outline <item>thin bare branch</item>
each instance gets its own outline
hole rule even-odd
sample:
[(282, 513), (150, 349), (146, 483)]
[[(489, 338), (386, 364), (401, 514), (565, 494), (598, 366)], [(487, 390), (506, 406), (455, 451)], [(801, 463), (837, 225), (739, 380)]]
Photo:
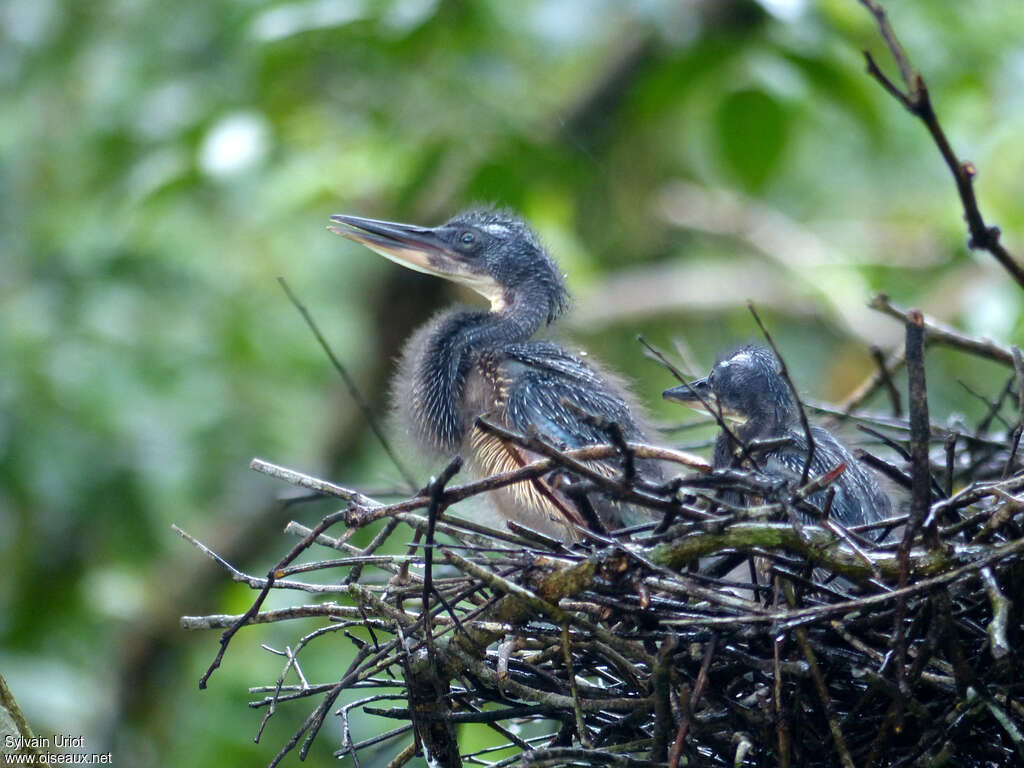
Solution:
[(946, 136), (933, 107), (927, 86), (922, 76), (913, 68), (892, 27), (883, 7), (875, 0), (859, 0), (873, 15), (880, 32), (900, 72), (904, 88), (898, 86), (884, 74), (869, 52), (864, 52), (868, 73), (907, 110), (923, 122), (953, 176), (962, 205), (970, 237), (968, 244), (970, 248), (988, 251), (1017, 283), (1024, 289), (1024, 269), (1002, 244), (1000, 228), (985, 224), (974, 190), (974, 180), (978, 172), (973, 164), (959, 159)]

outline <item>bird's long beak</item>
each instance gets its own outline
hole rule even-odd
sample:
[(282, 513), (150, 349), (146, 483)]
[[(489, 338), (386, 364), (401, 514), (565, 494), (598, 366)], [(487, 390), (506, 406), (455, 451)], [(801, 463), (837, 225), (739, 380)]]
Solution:
[(346, 215), (333, 215), (329, 218), (339, 226), (329, 226), (327, 230), (361, 244), (392, 261), (412, 270), (456, 280), (460, 270), (458, 257), (438, 235), (434, 229), (399, 223), (383, 221)]
[(439, 229), (339, 214), (329, 217), (336, 224), (328, 227), (329, 231), (363, 245), (388, 259), (409, 269), (443, 278), (466, 285), (489, 300), (494, 311), (501, 310), (505, 305), (505, 291), (478, 263), (470, 263), (438, 234)]
[(704, 411), (708, 410), (706, 404), (715, 407), (716, 399), (706, 377), (686, 384), (682, 384), (664, 391), (662, 395), (664, 399), (685, 404), (695, 409)]
[(707, 377), (668, 389), (663, 392), (663, 399), (682, 403), (695, 410), (719, 417), (733, 423), (740, 424), (747, 423), (747, 415), (723, 406), (719, 401), (709, 383)]

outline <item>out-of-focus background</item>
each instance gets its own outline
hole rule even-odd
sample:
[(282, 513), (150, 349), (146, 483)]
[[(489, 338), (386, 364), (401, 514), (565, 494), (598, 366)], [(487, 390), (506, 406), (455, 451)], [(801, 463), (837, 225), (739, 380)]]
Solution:
[[(253, 455), (368, 489), (393, 489), (399, 481), (335, 373), (274, 279), (281, 274), (308, 305), (377, 413), (387, 411), (387, 378), (402, 340), (437, 307), (466, 297), (439, 281), (406, 271), (324, 231), (328, 215), (338, 211), (435, 225), (468, 202), (491, 202), (519, 209), (534, 223), (567, 272), (577, 305), (560, 333), (626, 374), (658, 420), (669, 424), (693, 417), (660, 401), (670, 376), (640, 355), (637, 332), (669, 350), (682, 338), (696, 367), (709, 366), (720, 351), (758, 336), (743, 301), (753, 298), (773, 330), (802, 391), (816, 399), (841, 399), (873, 369), (868, 344), (898, 344), (902, 328), (864, 305), (880, 289), (970, 332), (1020, 342), (1023, 294), (985, 253), (971, 254), (954, 185), (923, 128), (865, 75), (860, 49), (868, 48), (893, 72), (871, 18), (855, 0), (648, 0), (631, 4), (607, 0), (177, 0), (5, 0), (0, 9), (0, 669), (38, 732), (84, 734), (88, 751), (113, 751), (115, 765), (255, 766), (269, 761), (313, 705), (282, 706), (257, 745), (252, 740), (263, 712), (247, 708), (247, 686), (274, 683), (283, 661), (259, 647), (293, 644), (302, 630), (283, 625), (243, 630), (205, 693), (196, 683), (216, 650), (217, 634), (182, 632), (179, 615), (244, 611), (253, 596), (170, 530), (175, 522), (251, 572), (262, 573), (295, 543), (280, 532), (287, 519), (314, 523), (331, 505), (280, 507), (281, 484), (247, 470)], [(1024, 4), (1017, 0), (971, 3), (902, 0), (888, 9), (914, 63), (924, 72), (954, 147), (979, 168), (977, 187), (983, 210), (1018, 256), (1024, 249)], [(990, 395), (1002, 388), (1005, 372), (950, 351), (929, 353), (932, 417), (976, 419), (985, 407), (956, 382)], [(337, 642), (306, 675), (336, 681), (352, 647)], [(332, 717), (309, 755), (312, 765), (333, 764), (339, 726)], [(369, 735), (394, 723), (357, 723)]]

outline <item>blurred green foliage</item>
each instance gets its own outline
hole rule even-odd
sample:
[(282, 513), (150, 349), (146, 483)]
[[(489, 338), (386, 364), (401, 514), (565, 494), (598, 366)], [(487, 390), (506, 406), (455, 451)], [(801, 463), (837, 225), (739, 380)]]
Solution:
[[(864, 74), (860, 48), (889, 63), (870, 18), (854, 0), (779, 0), (712, 2), (580, 0), (178, 0), (5, 0), (0, 9), (0, 480), (0, 667), (39, 732), (84, 733), (95, 752), (113, 748), (117, 765), (252, 765), (268, 760), (306, 714), (306, 706), (282, 707), (258, 746), (251, 743), (260, 715), (244, 706), (247, 686), (272, 682), (282, 664), (257, 646), (294, 643), (298, 630), (281, 626), (242, 632), (204, 694), (194, 685), (216, 649), (215, 634), (185, 635), (175, 619), (185, 613), (244, 611), (251, 598), (169, 530), (173, 521), (231, 555), (239, 566), (259, 573), (291, 546), (278, 532), (287, 518), (314, 521), (326, 507), (276, 508), (279, 485), (246, 471), (253, 455), (368, 487), (395, 486), (398, 478), (273, 277), (283, 274), (316, 315), (378, 412), (386, 409), (387, 368), (403, 336), (435, 306), (455, 297), (447, 286), (408, 274), (324, 232), (327, 214), (339, 211), (435, 223), (470, 201), (490, 201), (520, 209), (535, 223), (566, 269), (579, 303), (566, 334), (639, 381), (636, 390), (662, 420), (684, 418), (657, 400), (668, 376), (640, 357), (637, 331), (664, 346), (683, 338), (700, 366), (756, 332), (742, 304), (749, 295), (761, 305), (803, 389), (817, 398), (842, 398), (871, 368), (867, 342), (896, 343), (901, 329), (862, 308), (871, 291), (882, 290), (976, 333), (1021, 340), (1022, 294), (984, 254), (971, 254), (952, 182), (923, 129)], [(961, 3), (905, 0), (889, 10), (958, 150), (977, 165), (981, 208), (1019, 255), (1024, 250), (1024, 6), (1017, 0)], [(933, 416), (982, 412), (955, 382), (993, 394), (1005, 373), (946, 352), (931, 356)], [(339, 732), (332, 721), (310, 753), (313, 765), (330, 763)], [(319, 679), (335, 679), (345, 666), (335, 658), (306, 671)], [(355, 721), (369, 735), (382, 725)]]

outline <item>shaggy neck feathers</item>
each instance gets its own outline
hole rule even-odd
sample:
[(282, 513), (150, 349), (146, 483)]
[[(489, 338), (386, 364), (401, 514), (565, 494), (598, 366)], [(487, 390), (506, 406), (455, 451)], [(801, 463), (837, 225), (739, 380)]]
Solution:
[(435, 321), (435, 327), (427, 333), (413, 391), (416, 419), (423, 435), (439, 448), (446, 451), (457, 450), (467, 428), (460, 408), (470, 368), (483, 352), (509, 344), (528, 340), (547, 320), (548, 306), (532, 301), (528, 291), (512, 295), (502, 312), (497, 313), (463, 310), (455, 310), (443, 315)]

